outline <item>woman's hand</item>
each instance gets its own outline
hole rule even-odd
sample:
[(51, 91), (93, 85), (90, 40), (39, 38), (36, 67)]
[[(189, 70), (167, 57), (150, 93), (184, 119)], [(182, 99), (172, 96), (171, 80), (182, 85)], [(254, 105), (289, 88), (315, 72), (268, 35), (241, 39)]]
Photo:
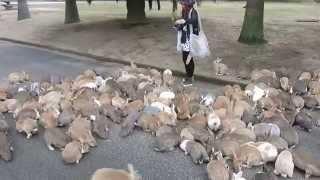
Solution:
[(179, 25), (184, 24), (187, 22), (183, 19), (179, 19), (175, 21), (175, 25)]

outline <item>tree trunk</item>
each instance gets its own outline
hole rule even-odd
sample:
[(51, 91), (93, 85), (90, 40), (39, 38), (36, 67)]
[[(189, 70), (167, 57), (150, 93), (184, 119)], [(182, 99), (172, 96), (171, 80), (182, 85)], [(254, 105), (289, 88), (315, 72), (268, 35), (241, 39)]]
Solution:
[(246, 10), (243, 24), (241, 34), (239, 38), (239, 42), (250, 44), (264, 43), (265, 42), (264, 37), (264, 32), (263, 28), (264, 24), (264, 0), (247, 0)]
[(31, 17), (27, 2), (27, 0), (18, 0), (18, 18), (17, 16), (18, 21), (21, 20), (27, 19)]
[(80, 21), (77, 5), (76, 0), (65, 0), (65, 24), (75, 23)]
[(140, 22), (144, 22), (145, 18), (146, 20), (145, 9), (145, 0), (127, 0), (127, 20), (130, 22), (138, 23)]

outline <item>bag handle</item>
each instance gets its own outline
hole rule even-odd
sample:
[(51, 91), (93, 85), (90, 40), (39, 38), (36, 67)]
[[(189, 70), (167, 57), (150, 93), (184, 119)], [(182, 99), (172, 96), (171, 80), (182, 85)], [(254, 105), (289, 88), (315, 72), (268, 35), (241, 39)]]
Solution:
[[(199, 12), (196, 8), (198, 6), (196, 5), (195, 4), (196, 7), (192, 8), (189, 13), (188, 18), (191, 19), (191, 15), (193, 10), (196, 10), (198, 15), (198, 19), (199, 33), (201, 32), (199, 31), (203, 31), (202, 26), (202, 24)], [(189, 24), (190, 32), (191, 33), (193, 34), (193, 29), (192, 24)]]

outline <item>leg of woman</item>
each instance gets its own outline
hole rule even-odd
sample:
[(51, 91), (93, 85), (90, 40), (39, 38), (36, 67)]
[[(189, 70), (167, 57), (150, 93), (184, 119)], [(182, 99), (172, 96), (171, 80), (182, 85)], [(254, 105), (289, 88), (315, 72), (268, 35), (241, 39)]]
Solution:
[(195, 66), (193, 58), (190, 60), (189, 64), (186, 64), (186, 63), (189, 53), (188, 51), (183, 51), (183, 61), (185, 66), (186, 72), (186, 74), (188, 78), (192, 78), (193, 76)]
[(186, 72), (186, 77), (183, 82), (185, 86), (189, 86), (192, 85), (193, 78), (194, 68), (194, 64), (193, 57), (188, 64), (186, 64), (189, 53), (188, 51), (183, 51), (183, 61), (185, 66)]
[(192, 78), (193, 76), (195, 67), (194, 60), (192, 57), (191, 59), (188, 65), (187, 64), (188, 72), (188, 77)]
[(187, 75), (191, 74), (187, 72), (189, 72), (188, 69), (189, 71), (188, 66), (186, 63), (189, 53), (188, 51), (183, 51), (182, 54), (182, 58), (185, 68), (187, 78), (188, 77), (190, 77)]

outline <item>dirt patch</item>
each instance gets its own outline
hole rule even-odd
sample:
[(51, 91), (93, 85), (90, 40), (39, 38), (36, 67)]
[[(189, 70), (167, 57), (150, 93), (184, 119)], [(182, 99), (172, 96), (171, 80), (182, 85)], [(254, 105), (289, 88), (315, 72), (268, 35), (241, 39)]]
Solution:
[[(176, 53), (176, 33), (172, 27), (172, 22), (170, 16), (170, 3), (164, 3), (163, 8), (160, 12), (154, 11), (147, 11), (149, 19), (146, 24), (139, 26), (130, 26), (124, 21), (125, 13), (123, 4), (113, 6), (107, 3), (96, 4), (89, 8), (84, 4), (80, 4), (81, 24), (63, 25), (63, 12), (46, 12), (33, 10), (33, 19), (16, 23), (15, 13), (10, 12), (3, 15), (0, 27), (0, 36), (9, 37), (22, 40), (45, 44), (87, 53), (130, 61), (183, 71), (180, 54)], [(197, 61), (196, 73), (205, 76), (214, 76), (212, 61), (219, 57), (236, 73), (247, 73), (256, 68), (268, 68), (275, 69), (283, 67), (287, 69), (300, 70), (320, 68), (320, 33), (319, 29), (320, 23), (299, 23), (294, 20), (298, 18), (319, 18), (320, 14), (316, 9), (318, 5), (311, 3), (296, 4), (272, 3), (266, 3), (265, 22), (265, 36), (269, 43), (258, 46), (249, 46), (237, 42), (241, 27), (244, 10), (243, 3), (227, 3), (205, 3), (199, 10), (203, 17), (204, 29), (209, 39), (212, 55), (205, 60)], [(49, 6), (54, 9), (63, 9), (63, 6)]]

